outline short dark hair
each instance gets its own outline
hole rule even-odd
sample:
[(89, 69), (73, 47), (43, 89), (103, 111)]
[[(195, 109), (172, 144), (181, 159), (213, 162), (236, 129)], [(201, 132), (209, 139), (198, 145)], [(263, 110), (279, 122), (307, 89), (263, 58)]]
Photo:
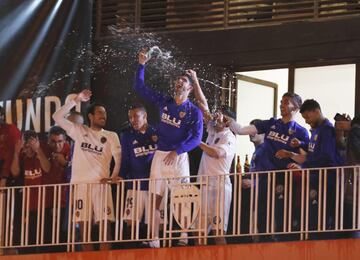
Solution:
[(250, 121), (250, 125), (255, 125), (261, 122), (263, 120), (257, 119), (252, 119), (254, 120)]
[(96, 107), (104, 107), (105, 109), (105, 105), (101, 103), (95, 102), (97, 103), (94, 103), (90, 104), (88, 108), (87, 107), (86, 116), (87, 117), (89, 124), (90, 122), (90, 120), (88, 115), (90, 114), (94, 115)]
[(144, 112), (146, 112), (146, 109), (144, 105), (140, 103), (133, 103), (131, 106), (130, 104), (129, 111), (131, 110), (138, 109)]
[(38, 137), (37, 133), (33, 130), (28, 130), (24, 131), (22, 135), (23, 139), (26, 142), (30, 140), (28, 139), (34, 138), (38, 138)]
[(58, 126), (54, 126), (50, 128), (48, 135), (50, 137), (52, 135), (62, 135), (66, 136), (66, 134), (65, 130)]
[(360, 115), (358, 115), (354, 117), (351, 121), (351, 126), (358, 125), (360, 125)]
[(302, 101), (301, 97), (297, 94), (292, 92), (287, 92), (281, 97), (287, 97), (291, 98), (293, 104), (299, 109), (302, 105)]
[(321, 112), (321, 108), (320, 105), (316, 100), (312, 99), (309, 99), (305, 100), (300, 109), (300, 113), (303, 113), (307, 111), (313, 111), (317, 109), (319, 109)]
[(235, 120), (236, 120), (236, 112), (232, 110), (229, 106), (225, 105), (222, 105), (219, 110), (220, 110), (222, 114), (227, 116)]

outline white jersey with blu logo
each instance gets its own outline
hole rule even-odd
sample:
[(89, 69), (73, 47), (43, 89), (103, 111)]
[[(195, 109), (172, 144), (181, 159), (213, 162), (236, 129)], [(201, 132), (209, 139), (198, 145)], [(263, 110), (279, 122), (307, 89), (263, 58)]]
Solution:
[(72, 174), (71, 183), (82, 183), (97, 182), (104, 178), (110, 178), (110, 164), (113, 156), (116, 157), (120, 157), (120, 150), (121, 152), (120, 142), (118, 136), (115, 132), (105, 130), (97, 131), (92, 130), (87, 125), (72, 124), (71, 128), (67, 130), (67, 134), (75, 141), (72, 165)]

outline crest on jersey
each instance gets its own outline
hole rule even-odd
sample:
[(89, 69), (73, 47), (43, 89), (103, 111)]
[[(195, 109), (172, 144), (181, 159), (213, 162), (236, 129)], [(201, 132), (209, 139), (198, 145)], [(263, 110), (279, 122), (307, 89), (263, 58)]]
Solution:
[(314, 137), (314, 141), (317, 141), (318, 137), (317, 133)]
[(164, 111), (168, 111), (168, 109), (166, 105), (163, 109)]
[(186, 112), (182, 111), (179, 113), (179, 117), (181, 118), (185, 118), (184, 117), (186, 114)]
[(216, 145), (220, 140), (220, 138), (216, 138), (214, 142)]
[(104, 137), (101, 137), (100, 141), (102, 144), (106, 143), (107, 140), (106, 137), (102, 136)]
[(290, 128), (288, 131), (288, 134), (291, 135), (295, 133), (295, 129)]
[(200, 205), (201, 201), (200, 196), (200, 190), (194, 185), (186, 183), (187, 184), (183, 183), (172, 187), (171, 192), (171, 199), (172, 203), (171, 205), (173, 213), (174, 218), (178, 224), (182, 229), (189, 229), (194, 223), (198, 216), (200, 209)]
[(151, 139), (153, 142), (157, 142), (158, 140), (158, 136), (157, 135), (153, 135), (152, 134)]

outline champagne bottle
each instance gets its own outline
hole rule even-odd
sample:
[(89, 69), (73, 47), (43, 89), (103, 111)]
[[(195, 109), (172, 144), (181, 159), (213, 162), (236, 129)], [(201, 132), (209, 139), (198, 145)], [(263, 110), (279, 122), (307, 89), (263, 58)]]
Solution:
[(242, 169), (240, 161), (240, 156), (237, 156), (236, 167), (236, 173), (241, 174), (242, 173)]
[(250, 172), (250, 161), (249, 163), (248, 155), (246, 154), (244, 166), (244, 172)]

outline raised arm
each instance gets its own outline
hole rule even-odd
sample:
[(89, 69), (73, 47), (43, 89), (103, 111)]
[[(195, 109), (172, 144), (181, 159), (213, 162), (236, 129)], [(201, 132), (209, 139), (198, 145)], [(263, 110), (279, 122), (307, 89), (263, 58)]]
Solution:
[(190, 69), (189, 68), (186, 72), (186, 74), (190, 76), (193, 82), (192, 84), (194, 91), (195, 99), (198, 105), (198, 106), (203, 113), (204, 120), (207, 125), (207, 122), (213, 119), (213, 118), (209, 110), (208, 103), (206, 98), (202, 90), (198, 80), (196, 72)]
[(233, 119), (229, 117), (224, 115), (225, 120), (226, 124), (230, 129), (232, 132), (238, 135), (253, 135), (258, 134), (258, 132), (257, 128), (253, 125), (245, 126), (243, 127), (239, 124)]
[(154, 90), (150, 87), (145, 84), (145, 64), (147, 59), (146, 54), (144, 50), (143, 50), (139, 52), (138, 60), (139, 64), (137, 69), (135, 78), (134, 89), (141, 97), (147, 101), (158, 105), (162, 104), (166, 100), (166, 96), (159, 92)]
[(55, 122), (69, 134), (70, 131), (74, 125), (74, 123), (73, 123), (67, 119), (66, 118), (67, 115), (73, 107), (75, 107), (77, 103), (81, 102), (85, 102), (89, 101), (92, 94), (91, 90), (86, 89), (82, 91), (73, 99), (73, 100), (68, 103), (64, 105), (53, 114), (53, 118)]
[(41, 168), (47, 173), (50, 171), (51, 165), (50, 161), (49, 160), (44, 153), (40, 145), (40, 143), (38, 139), (36, 138), (31, 138), (28, 142), (28, 143), (31, 148), (36, 154), (36, 156), (40, 163)]

